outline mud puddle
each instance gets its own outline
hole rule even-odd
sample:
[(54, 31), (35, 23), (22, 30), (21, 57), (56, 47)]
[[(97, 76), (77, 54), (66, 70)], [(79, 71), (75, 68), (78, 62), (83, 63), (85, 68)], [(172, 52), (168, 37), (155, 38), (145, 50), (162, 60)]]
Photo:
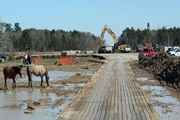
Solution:
[[(0, 92), (0, 115), (2, 120), (11, 120), (15, 118), (19, 119), (18, 120), (32, 119), (41, 120), (39, 119), (47, 120), (51, 120), (55, 118), (60, 111), (61, 110), (68, 104), (70, 103), (70, 100), (76, 95), (73, 95), (57, 97), (57, 95), (53, 93), (45, 94), (47, 93), (41, 93), (41, 91), (40, 90), (24, 91), (18, 91), (14, 90), (16, 91), (6, 93)], [(55, 102), (59, 99), (63, 99), (61, 98), (66, 99), (61, 106), (54, 106)], [(25, 114), (24, 111), (28, 108), (26, 107), (31, 106), (34, 110), (31, 111), (31, 114)], [(33, 105), (35, 102), (41, 104), (39, 105)]]
[(72, 90), (76, 87), (84, 87), (85, 85), (85, 83), (81, 83), (77, 84), (69, 84), (65, 85), (59, 84), (52, 84), (53, 87), (61, 87), (61, 89), (66, 90)]
[(170, 92), (164, 87), (155, 85), (152, 85), (157, 82), (159, 81), (155, 80), (149, 80), (148, 77), (141, 77), (136, 79), (139, 80), (137, 81), (144, 82), (146, 84), (146, 82), (151, 83), (153, 83), (148, 85), (142, 85), (141, 83), (141, 88), (146, 92), (151, 103), (162, 120), (168, 120), (173, 119), (171, 120), (176, 120), (180, 118), (180, 101), (176, 98), (170, 96)]
[[(50, 79), (48, 80), (51, 81), (64, 80), (76, 75), (87, 76), (92, 76), (96, 73), (92, 71), (77, 72), (73, 72), (61, 71), (49, 71), (48, 74)], [(19, 82), (28, 82), (28, 76), (26, 75), (24, 76), (22, 77), (24, 78), (20, 78), (15, 81)], [(33, 74), (32, 79), (34, 81), (40, 81), (41, 80), (40, 77), (34, 76)], [(46, 77), (42, 78), (45, 79), (45, 78)]]
[[(46, 88), (38, 87), (39, 86), (32, 88), (24, 88), (18, 87), (14, 90), (0, 91), (0, 113), (1, 119), (6, 120), (10, 120), (14, 119), (23, 120), (27, 119), (31, 120), (32, 119), (39, 120), (43, 119), (44, 120), (51, 120), (55, 118), (61, 110), (63, 110), (65, 106), (69, 104), (74, 97), (76, 95), (72, 93), (74, 92), (69, 92), (67, 91), (72, 91), (78, 87), (82, 87), (86, 84), (84, 83), (79, 83), (75, 84), (73, 83), (59, 84), (61, 83), (60, 81), (57, 85), (56, 83), (61, 80), (65, 81), (67, 79), (71, 79), (72, 76), (82, 76), (80, 77), (87, 76), (91, 76), (95, 73), (90, 71), (82, 72), (75, 72), (55, 71), (50, 71), (48, 72), (50, 79), (50, 87), (44, 87)], [(25, 76), (24, 78), (18, 79), (17, 78), (17, 83), (24, 82), (22, 83), (27, 84), (28, 80)], [(33, 82), (35, 81), (39, 81), (40, 83), (40, 77), (37, 77), (33, 76)], [(58, 96), (58, 92), (62, 93), (62, 95)], [(49, 90), (51, 92), (46, 92)], [(12, 82), (11, 80), (8, 81)], [(64, 92), (64, 96), (63, 93), (61, 92)], [(28, 109), (31, 108), (30, 110)]]
[(148, 80), (150, 78), (146, 77), (141, 77), (136, 79), (139, 81), (144, 82)]

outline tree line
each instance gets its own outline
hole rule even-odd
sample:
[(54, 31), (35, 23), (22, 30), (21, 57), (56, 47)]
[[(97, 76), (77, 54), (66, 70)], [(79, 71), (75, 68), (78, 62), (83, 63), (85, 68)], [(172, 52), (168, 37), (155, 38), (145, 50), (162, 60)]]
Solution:
[(100, 37), (98, 37), (88, 32), (80, 32), (76, 30), (70, 31), (59, 30), (35, 29), (34, 28), (26, 29), (22, 30), (19, 23), (15, 23), (13, 27), (12, 26), (12, 25), (8, 23), (4, 23), (0, 22), (0, 51), (3, 52), (10, 52), (15, 51), (17, 52), (29, 50), (34, 51), (39, 51), (43, 52), (48, 51), (54, 51), (73, 50), (84, 50), (82, 51), (91, 50), (98, 50)]
[[(172, 27), (174, 28), (167, 28), (163, 27), (156, 30), (150, 30), (150, 42), (155, 45), (155, 44), (169, 46), (180, 46), (180, 28)], [(145, 45), (145, 44), (147, 40), (147, 29), (142, 30), (138, 29), (136, 30), (132, 27), (130, 28), (126, 28), (118, 38), (118, 41), (119, 45), (124, 44), (128, 44), (130, 45), (132, 49), (136, 49), (137, 45), (138, 44)]]
[[(47, 51), (53, 51), (74, 50), (80, 50), (84, 51), (89, 50), (98, 50), (98, 49), (100, 45), (99, 43), (100, 37), (94, 35), (88, 32), (80, 32), (76, 30), (70, 31), (59, 30), (35, 29), (34, 28), (26, 29), (22, 30), (19, 23), (15, 23), (13, 28), (11, 24), (7, 23), (0, 22), (0, 51), (3, 52), (12, 52), (16, 51), (17, 52), (29, 50), (34, 51), (46, 52)], [(156, 44), (170, 46), (180, 46), (180, 28), (172, 27), (174, 28), (168, 28), (163, 27), (156, 30), (150, 30), (150, 41), (152, 44)], [(119, 45), (123, 44), (127, 44), (131, 46), (132, 50), (137, 48), (137, 44), (140, 44), (145, 45), (147, 38), (147, 29), (142, 30), (138, 29), (136, 30), (132, 27), (130, 28), (126, 28), (118, 38), (118, 41)]]

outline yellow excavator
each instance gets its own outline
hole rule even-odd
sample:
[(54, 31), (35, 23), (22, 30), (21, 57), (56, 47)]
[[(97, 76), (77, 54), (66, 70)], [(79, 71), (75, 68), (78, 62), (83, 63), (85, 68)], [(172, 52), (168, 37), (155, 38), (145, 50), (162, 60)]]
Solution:
[(116, 37), (113, 31), (106, 25), (105, 25), (102, 31), (101, 36), (100, 43), (100, 47), (99, 52), (104, 51), (100, 49), (105, 48), (103, 47), (104, 41), (103, 40), (105, 32), (106, 31), (113, 37), (114, 41), (114, 43), (113, 52), (117, 52), (118, 50), (118, 42)]

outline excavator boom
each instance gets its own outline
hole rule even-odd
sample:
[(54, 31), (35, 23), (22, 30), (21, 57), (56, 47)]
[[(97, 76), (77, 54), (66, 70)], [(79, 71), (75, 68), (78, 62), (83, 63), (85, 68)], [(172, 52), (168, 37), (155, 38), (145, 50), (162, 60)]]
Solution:
[[(116, 51), (117, 51), (118, 47), (118, 42), (116, 37), (113, 31), (106, 25), (105, 25), (103, 29), (101, 34), (100, 45), (101, 46), (104, 44), (103, 38), (104, 38), (105, 31), (106, 31), (111, 35), (114, 40), (114, 45), (113, 52)], [(100, 48), (101, 48), (102, 47), (100, 47)]]
[(103, 40), (105, 32), (106, 31), (113, 37), (115, 45), (116, 43), (117, 45), (117, 39), (113, 31), (106, 25), (105, 25), (103, 29), (101, 34), (100, 45), (103, 45)]

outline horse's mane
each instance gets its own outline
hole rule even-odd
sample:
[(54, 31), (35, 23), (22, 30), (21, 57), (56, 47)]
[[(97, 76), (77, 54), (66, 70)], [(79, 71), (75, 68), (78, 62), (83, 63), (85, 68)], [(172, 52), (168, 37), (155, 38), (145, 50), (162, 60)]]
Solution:
[(14, 67), (16, 66), (12, 67), (14, 70), (14, 72), (19, 72), (21, 68), (19, 67)]

